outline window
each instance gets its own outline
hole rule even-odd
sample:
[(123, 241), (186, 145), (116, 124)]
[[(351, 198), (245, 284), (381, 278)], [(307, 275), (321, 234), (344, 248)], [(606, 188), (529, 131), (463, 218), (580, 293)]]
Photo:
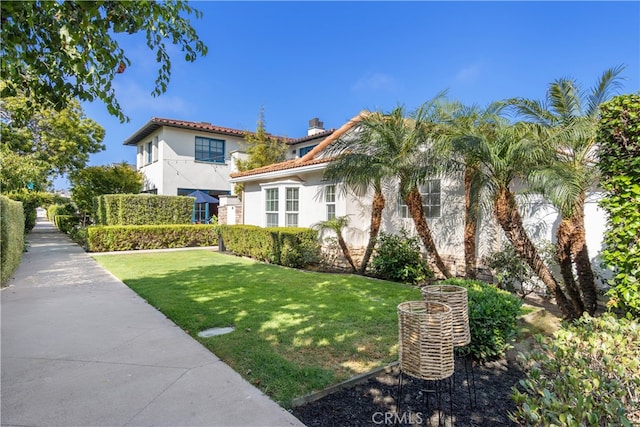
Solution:
[(290, 227), (298, 227), (299, 196), (299, 188), (286, 188), (286, 217), (285, 226)]
[[(426, 218), (438, 218), (441, 214), (441, 183), (439, 179), (425, 181), (424, 185), (421, 186), (420, 191), (422, 202), (423, 210)], [(408, 207), (399, 195), (398, 197), (398, 216), (402, 218), (411, 218)]]
[(326, 213), (326, 219), (329, 220), (336, 218), (335, 203), (336, 198), (335, 189), (335, 185), (330, 185), (325, 187), (325, 191)]
[(299, 157), (302, 157), (309, 152), (314, 148), (318, 145), (317, 144), (312, 146), (304, 147), (299, 149)]
[(153, 159), (153, 145), (151, 141), (147, 143), (147, 149), (146, 164), (148, 164), (152, 163)]
[(158, 161), (158, 138), (156, 135), (153, 140), (153, 148), (152, 161), (154, 162)]
[(265, 204), (266, 220), (266, 227), (278, 227), (278, 207), (279, 203), (278, 196), (278, 188), (272, 189), (266, 189), (265, 194), (266, 206)]
[(200, 161), (219, 163), (224, 163), (225, 159), (225, 141), (223, 140), (213, 139), (201, 137), (195, 137), (195, 160)]
[(429, 180), (422, 186), (421, 191), (423, 209), (427, 218), (436, 218), (440, 217), (441, 211), (441, 183), (439, 179)]

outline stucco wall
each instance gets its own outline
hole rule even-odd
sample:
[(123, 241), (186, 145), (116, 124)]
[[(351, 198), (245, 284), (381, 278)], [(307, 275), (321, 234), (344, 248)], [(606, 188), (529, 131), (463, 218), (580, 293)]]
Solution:
[[(242, 138), (224, 135), (219, 135), (182, 129), (164, 127), (148, 137), (149, 141), (158, 136), (158, 161), (144, 166), (140, 169), (145, 175), (149, 188), (157, 188), (157, 194), (176, 195), (179, 188), (210, 190), (231, 191), (232, 186), (229, 182), (230, 164), (230, 153), (244, 148)], [(221, 139), (225, 141), (225, 163), (200, 162), (195, 160), (195, 136), (210, 138)], [(140, 156), (136, 155), (139, 163)]]

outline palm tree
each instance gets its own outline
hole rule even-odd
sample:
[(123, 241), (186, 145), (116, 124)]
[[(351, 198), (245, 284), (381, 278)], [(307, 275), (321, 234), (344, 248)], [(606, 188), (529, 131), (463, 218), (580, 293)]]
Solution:
[(400, 194), (407, 207), (422, 242), (438, 269), (445, 277), (450, 278), (451, 274), (439, 254), (424, 212), (419, 187), (438, 172), (435, 156), (434, 143), (442, 129), (442, 99), (445, 93), (441, 93), (432, 99), (426, 102), (407, 118), (401, 105), (382, 117), (381, 133), (384, 137), (381, 142), (388, 145), (386, 149), (390, 153), (389, 164), (399, 181)]
[(314, 228), (317, 228), (321, 230), (329, 230), (334, 231), (338, 239), (338, 243), (342, 251), (345, 258), (348, 262), (351, 267), (353, 272), (357, 271), (349, 250), (347, 246), (342, 233), (343, 229), (347, 227), (349, 223), (349, 219), (348, 216), (341, 216), (320, 222), (314, 225)]
[(458, 102), (453, 102), (447, 106), (447, 114), (445, 132), (438, 141), (437, 150), (442, 161), (441, 166), (444, 172), (450, 174), (458, 174), (462, 169), (465, 199), (464, 244), (465, 268), (465, 277), (475, 279), (477, 274), (476, 245), (479, 215), (481, 204), (481, 194), (484, 184), (479, 162), (462, 151), (454, 149), (454, 147), (467, 146), (467, 140), (484, 137), (490, 138), (497, 122), (502, 120), (499, 115), (506, 104), (499, 102), (495, 102), (483, 109), (477, 106), (465, 106)]
[[(557, 231), (556, 253), (568, 294), (575, 300), (574, 305), (579, 309), (593, 315), (597, 307), (597, 291), (586, 243), (584, 217), (584, 205), (588, 190), (596, 186), (599, 179), (596, 156), (597, 142), (596, 137), (601, 103), (609, 99), (620, 86), (620, 75), (625, 68), (620, 66), (605, 71), (593, 87), (586, 91), (582, 91), (575, 80), (566, 78), (556, 80), (550, 84), (544, 101), (521, 99), (511, 100), (518, 113), (527, 120), (544, 128), (544, 138), (548, 141), (550, 149), (555, 155), (550, 164), (531, 177), (532, 185), (550, 199), (561, 215), (561, 221)], [(576, 287), (573, 272), (574, 263), (580, 288)]]
[(554, 296), (558, 305), (566, 318), (574, 318), (579, 316), (569, 302), (564, 292), (538, 253), (536, 248), (526, 232), (518, 207), (515, 192), (511, 189), (518, 179), (524, 180), (528, 172), (546, 159), (547, 152), (536, 136), (535, 129), (525, 124), (518, 124), (511, 126), (504, 122), (496, 122), (492, 132), (484, 135), (480, 134), (472, 138), (457, 138), (453, 140), (453, 148), (465, 153), (465, 158), (478, 166), (493, 202), (494, 216), (517, 253), (533, 270)]
[(325, 155), (336, 156), (328, 165), (324, 173), (324, 178), (333, 182), (340, 182), (360, 196), (373, 188), (373, 196), (369, 234), (369, 239), (360, 265), (358, 269), (358, 274), (364, 274), (374, 249), (381, 226), (383, 212), (386, 202), (383, 192), (383, 181), (389, 178), (393, 173), (388, 167), (385, 153), (381, 152), (380, 148), (385, 148), (372, 143), (377, 140), (377, 128), (379, 116), (371, 115), (358, 123), (358, 130), (353, 134), (340, 138), (326, 148)]

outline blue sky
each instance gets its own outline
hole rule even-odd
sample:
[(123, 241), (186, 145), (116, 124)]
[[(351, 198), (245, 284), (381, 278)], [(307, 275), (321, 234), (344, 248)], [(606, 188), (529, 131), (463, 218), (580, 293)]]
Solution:
[[(626, 64), (623, 94), (640, 90), (640, 2), (201, 2), (191, 1), (191, 5), (204, 12), (204, 18), (191, 21), (209, 48), (208, 55), (191, 64), (183, 60), (178, 48), (172, 48), (172, 78), (166, 93), (156, 99), (151, 96), (157, 70), (153, 54), (147, 49), (141, 36), (122, 37), (121, 43), (133, 64), (114, 81), (120, 103), (132, 121), (123, 124), (109, 115), (102, 103), (83, 103), (85, 113), (106, 128), (105, 151), (91, 156), (90, 164), (96, 165), (135, 160), (135, 148), (122, 146), (122, 142), (152, 117), (159, 117), (208, 122), (225, 127), (254, 131), (260, 107), (264, 107), (267, 131), (277, 135), (300, 137), (306, 135), (308, 120), (316, 116), (329, 128), (336, 128), (364, 109), (389, 110), (400, 104), (412, 109), (447, 88), (449, 98), (472, 104), (484, 105), (492, 101), (516, 96), (541, 99), (549, 82), (561, 77), (573, 77), (589, 88), (606, 68)], [(66, 186), (62, 181), (57, 181), (57, 188)]]

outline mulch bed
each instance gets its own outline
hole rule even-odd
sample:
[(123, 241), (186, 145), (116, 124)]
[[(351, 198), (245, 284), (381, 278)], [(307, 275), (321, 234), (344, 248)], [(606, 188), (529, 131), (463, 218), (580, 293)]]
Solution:
[[(398, 390), (399, 368), (391, 368), (373, 378), (347, 389), (343, 389), (316, 401), (293, 409), (292, 413), (308, 427), (345, 426), (414, 425), (476, 426), (516, 426), (507, 415), (516, 409), (511, 397), (512, 389), (524, 375), (511, 353), (507, 358), (483, 364), (474, 364), (473, 377), (469, 374), (469, 383), (475, 377), (476, 403), (471, 407), (464, 359), (456, 360), (452, 395), (453, 413), (452, 418), (448, 385), (444, 382), (440, 391), (441, 402), (439, 406), (434, 392), (429, 393), (429, 409), (425, 404), (424, 394), (425, 382), (404, 375), (401, 408), (397, 411), (396, 397)], [(433, 391), (435, 384), (430, 381), (428, 389)], [(438, 406), (442, 412), (439, 419)]]

